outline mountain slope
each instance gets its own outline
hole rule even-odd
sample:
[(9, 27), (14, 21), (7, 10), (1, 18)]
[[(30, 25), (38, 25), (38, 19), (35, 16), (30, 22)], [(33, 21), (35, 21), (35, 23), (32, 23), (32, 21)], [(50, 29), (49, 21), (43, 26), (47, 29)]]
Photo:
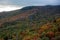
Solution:
[[(7, 36), (7, 39), (10, 39), (9, 37), (13, 37), (11, 39), (13, 40), (17, 40), (15, 39), (20, 40), (53, 40), (53, 38), (56, 39), (60, 39), (58, 37), (60, 37), (60, 9), (60, 5), (55, 6), (51, 6), (47, 5), (49, 6), (30, 6), (22, 8), (22, 9), (9, 12), (4, 12), (0, 13), (0, 35), (1, 33), (0, 38), (1, 38), (5, 39)], [(57, 34), (54, 34), (55, 33)], [(4, 36), (3, 37), (3, 35), (4, 35)], [(27, 37), (28, 37), (28, 38), (27, 39)], [(58, 35), (59, 35), (59, 36), (58, 36)]]
[[(47, 17), (48, 18), (48, 17), (51, 17), (52, 18), (56, 16), (56, 17), (59, 17), (60, 16), (60, 6), (29, 6), (29, 7), (22, 8), (21, 10), (12, 11), (12, 12), (3, 12), (3, 13), (0, 13), (1, 16), (0, 16), (0, 18), (3, 18), (0, 20), (0, 26), (2, 23), (4, 23), (4, 20), (6, 22), (15, 20), (14, 21), (20, 19), (21, 18), (21, 15), (22, 17), (25, 17), (29, 15), (30, 16), (29, 14), (32, 14), (32, 15), (37, 15), (37, 16), (40, 16), (38, 18), (43, 18), (43, 17)], [(35, 12), (37, 12), (35, 13)], [(40, 14), (38, 15), (38, 14)], [(54, 16), (52, 17), (52, 16)], [(33, 14), (34, 13), (34, 14)], [(22, 15), (23, 15), (23, 16)], [(32, 17), (32, 16), (31, 17)]]

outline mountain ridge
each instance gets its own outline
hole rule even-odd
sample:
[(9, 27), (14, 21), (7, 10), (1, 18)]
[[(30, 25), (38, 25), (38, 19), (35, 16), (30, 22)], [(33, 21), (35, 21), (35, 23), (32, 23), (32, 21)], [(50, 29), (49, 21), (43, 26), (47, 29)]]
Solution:
[(0, 40), (6, 40), (4, 39), (9, 40), (11, 39), (12, 40), (17, 40), (15, 39), (22, 40), (60, 40), (60, 5), (56, 6), (52, 6), (49, 5), (45, 6), (31, 6), (25, 7), (21, 9), (13, 11), (8, 12), (4, 12), (0, 13)]
[[(0, 18), (2, 17), (2, 20), (0, 19), (0, 24), (1, 22), (4, 23), (3, 21), (8, 22), (10, 20), (10, 21), (17, 20), (21, 18), (21, 16), (24, 17), (28, 16), (27, 14), (32, 14), (35, 15), (35, 14), (38, 15), (39, 14), (40, 16), (44, 16), (47, 17), (51, 15), (51, 16), (59, 16), (60, 15), (60, 6), (50, 6), (50, 5), (47, 5), (47, 6), (28, 6), (28, 7), (25, 7), (19, 10), (16, 10), (16, 11), (11, 11), (11, 12), (2, 12), (2, 13), (0, 13)], [(35, 11), (36, 13), (34, 13)], [(24, 15), (26, 15), (24, 16)], [(14, 18), (16, 18), (14, 19)], [(34, 14), (33, 13), (34, 13)], [(30, 16), (30, 15), (29, 16)], [(10, 17), (9, 16), (10, 16)], [(42, 18), (43, 18), (43, 17)], [(7, 20), (7, 21), (6, 20)]]

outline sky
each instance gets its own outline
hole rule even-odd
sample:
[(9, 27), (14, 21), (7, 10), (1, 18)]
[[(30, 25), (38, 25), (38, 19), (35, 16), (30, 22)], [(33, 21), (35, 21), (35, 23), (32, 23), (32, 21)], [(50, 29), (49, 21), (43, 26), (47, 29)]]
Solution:
[(60, 0), (0, 0), (0, 12), (4, 7), (5, 10), (9, 10), (7, 9), (11, 10), (12, 9), (13, 10), (21, 8), (27, 6), (36, 6), (49, 5), (60, 5)]

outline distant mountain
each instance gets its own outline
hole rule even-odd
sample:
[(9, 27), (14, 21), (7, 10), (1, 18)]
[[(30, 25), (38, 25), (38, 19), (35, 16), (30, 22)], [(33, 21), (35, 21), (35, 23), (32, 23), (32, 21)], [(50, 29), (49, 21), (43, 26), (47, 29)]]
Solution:
[[(15, 10), (15, 11), (10, 11), (10, 12), (2, 12), (0, 13), (0, 33), (1, 31), (5, 30), (5, 31), (8, 30), (10, 32), (10, 31), (12, 32), (10, 29), (12, 29), (13, 30), (13, 32), (17, 32), (19, 30), (21, 31), (20, 29), (24, 29), (25, 30), (26, 28), (33, 28), (34, 29), (34, 28), (36, 29), (37, 28), (43, 25), (44, 26), (46, 24), (47, 25), (47, 22), (50, 25), (51, 22), (51, 25), (53, 25), (54, 27), (55, 23), (54, 22), (56, 22), (56, 20), (60, 20), (60, 5), (57, 5), (57, 6), (51, 6), (51, 5), (47, 5), (47, 6), (28, 6), (28, 7), (24, 7), (24, 8), (18, 10)], [(34, 27), (31, 26), (34, 26)], [(19, 29), (19, 28), (21, 28)], [(60, 22), (60, 21), (59, 21)], [(60, 24), (59, 25), (60, 25)], [(25, 29), (24, 29), (25, 28)], [(5, 30), (6, 29), (6, 30)], [(7, 33), (7, 32), (6, 32)], [(0, 34), (1, 34), (1, 33)], [(7, 34), (6, 35), (7, 35)]]
[(7, 22), (12, 21), (18, 20), (22, 18), (28, 17), (32, 19), (33, 19), (34, 16), (37, 16), (38, 18), (35, 17), (34, 19), (37, 19), (35, 20), (46, 18), (46, 19), (49, 18), (55, 18), (60, 17), (60, 5), (54, 6), (46, 5), (48, 6), (31, 6), (25, 7), (19, 10), (8, 12), (4, 12), (0, 13), (0, 24), (1, 22), (5, 23), (3, 21)]

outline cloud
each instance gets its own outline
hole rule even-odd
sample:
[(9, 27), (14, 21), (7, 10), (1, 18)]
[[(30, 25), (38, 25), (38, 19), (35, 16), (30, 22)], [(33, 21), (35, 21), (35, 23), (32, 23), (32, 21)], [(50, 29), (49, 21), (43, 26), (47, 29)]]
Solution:
[(60, 2), (60, 0), (36, 0), (34, 1), (30, 0), (33, 2), (29, 2), (35, 5), (58, 5)]
[(60, 0), (0, 0), (0, 11), (8, 11), (15, 10), (21, 8), (25, 6), (29, 6), (42, 5), (60, 5)]
[(47, 4), (54, 5), (58, 4), (58, 0), (47, 0), (45, 1)]
[(0, 4), (1, 4), (5, 5), (10, 3), (9, 0), (0, 0)]
[(7, 11), (11, 11), (23, 8), (21, 7), (10, 5), (0, 5), (0, 12)]
[(5, 5), (14, 5), (21, 6), (34, 5), (58, 5), (59, 4), (60, 6), (60, 0), (0, 0), (0, 4)]

